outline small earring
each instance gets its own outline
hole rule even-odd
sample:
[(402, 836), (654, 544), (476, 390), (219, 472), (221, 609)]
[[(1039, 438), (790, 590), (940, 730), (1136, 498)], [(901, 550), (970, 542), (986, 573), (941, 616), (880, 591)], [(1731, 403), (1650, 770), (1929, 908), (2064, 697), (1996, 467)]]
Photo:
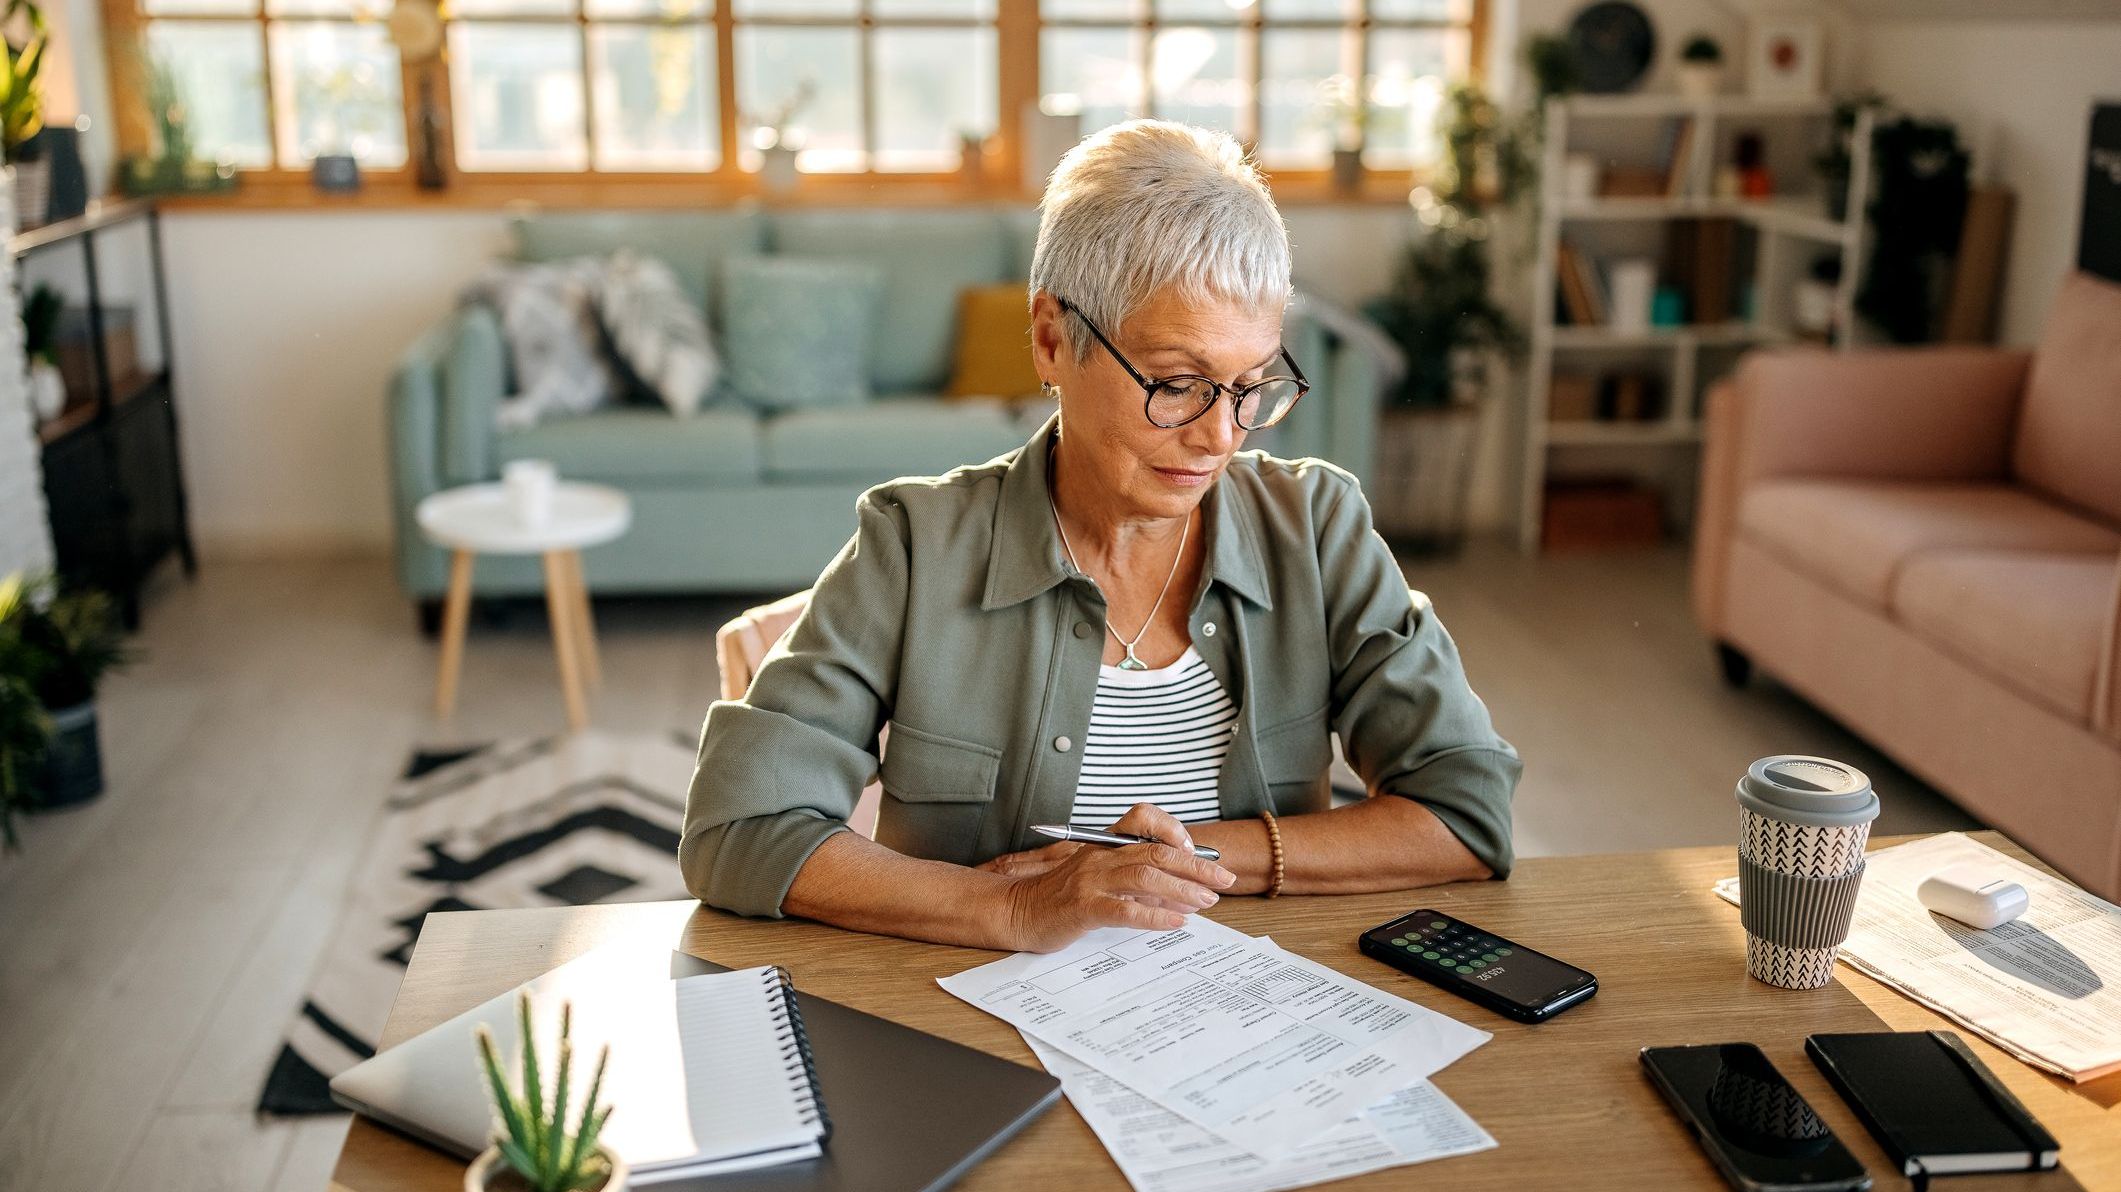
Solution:
[(1060, 389), (1056, 384), (1049, 381), (1042, 381), (1040, 388), (1041, 396), (1047, 400), (1058, 400), (1060, 396)]

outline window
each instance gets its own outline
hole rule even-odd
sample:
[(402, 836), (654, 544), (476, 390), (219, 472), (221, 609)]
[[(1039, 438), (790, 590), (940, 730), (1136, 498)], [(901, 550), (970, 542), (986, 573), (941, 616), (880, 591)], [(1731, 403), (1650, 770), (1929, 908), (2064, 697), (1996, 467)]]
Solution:
[(759, 170), (768, 153), (788, 149), (804, 173), (943, 174), (957, 170), (966, 142), (1014, 149), (1018, 109), (1035, 100), (1044, 112), (1077, 117), (1083, 133), (1132, 116), (1155, 115), (1223, 128), (1254, 144), (1263, 163), (1280, 172), (1324, 169), (1335, 148), (1364, 143), (1372, 167), (1405, 168), (1434, 156), (1432, 125), (1446, 79), (1465, 75), (1473, 58), (1479, 0), (448, 0), (445, 25), (446, 67), (404, 69), (383, 24), (392, 0), (124, 0), (153, 66), (183, 100), (196, 156), (255, 170), (301, 171), (318, 153), (349, 152), (371, 170), (393, 171), (407, 164), (407, 92), (443, 91), (457, 170), (475, 174), (709, 175), (734, 180)]
[(245, 167), (301, 167), (320, 153), (351, 153), (366, 165), (395, 169), (406, 161), (405, 118), (398, 56), (379, 21), (378, 0), (263, 0), (191, 0), (144, 0), (142, 12), (148, 18), (145, 43), (152, 70), (166, 71), (187, 112), (195, 156)]
[(1432, 130), (1447, 79), (1465, 77), (1473, 59), (1474, 0), (1066, 0), (1041, 0), (1040, 56), (1041, 110), (1060, 115), (1079, 114), (1084, 133), (1122, 119), (1149, 114), (1224, 129), (1255, 145), (1261, 163), (1272, 168), (1316, 169), (1327, 165), (1334, 149), (1363, 145), (1370, 166), (1402, 168), (1432, 160), (1437, 150)]

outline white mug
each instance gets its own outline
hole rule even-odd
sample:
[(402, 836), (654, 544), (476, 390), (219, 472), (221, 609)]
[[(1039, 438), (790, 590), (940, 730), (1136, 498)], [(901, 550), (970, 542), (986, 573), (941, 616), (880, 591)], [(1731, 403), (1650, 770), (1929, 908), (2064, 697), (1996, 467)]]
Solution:
[(526, 459), (508, 462), (503, 468), (503, 482), (512, 508), (519, 522), (526, 527), (537, 528), (549, 521), (558, 477), (555, 466), (547, 460)]

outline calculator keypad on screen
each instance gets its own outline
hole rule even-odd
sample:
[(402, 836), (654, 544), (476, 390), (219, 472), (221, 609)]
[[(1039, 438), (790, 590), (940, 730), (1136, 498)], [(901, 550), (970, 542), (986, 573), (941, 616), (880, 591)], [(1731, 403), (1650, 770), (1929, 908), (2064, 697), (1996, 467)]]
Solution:
[(1470, 975), (1496, 964), (1513, 953), (1513, 949), (1502, 940), (1470, 927), (1440, 919), (1423, 919), (1403, 923), (1389, 941), (1392, 946), (1402, 950), (1421, 963), (1437, 967), (1441, 971)]

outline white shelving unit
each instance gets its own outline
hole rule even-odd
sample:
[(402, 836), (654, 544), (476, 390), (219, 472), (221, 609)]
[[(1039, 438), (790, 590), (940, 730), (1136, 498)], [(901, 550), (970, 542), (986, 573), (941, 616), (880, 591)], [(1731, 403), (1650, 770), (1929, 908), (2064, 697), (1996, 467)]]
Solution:
[[(1555, 448), (1671, 448), (1701, 439), (1700, 350), (1786, 342), (1796, 337), (1781, 320), (1782, 303), (1764, 290), (1785, 276), (1786, 259), (1796, 252), (1838, 251), (1843, 263), (1835, 300), (1836, 347), (1849, 346), (1870, 182), (1868, 153), (1854, 153), (1845, 220), (1830, 219), (1823, 197), (1715, 198), (1712, 181), (1727, 129), (1740, 121), (1831, 122), (1833, 109), (1829, 100), (1767, 100), (1736, 96), (1693, 99), (1672, 95), (1578, 96), (1555, 101), (1547, 109), (1523, 450), (1518, 536), (1523, 550), (1536, 550), (1541, 539), (1543, 500)], [(1761, 286), (1752, 319), (1705, 325), (1661, 326), (1625, 331), (1602, 325), (1557, 325), (1555, 321), (1559, 250), (1565, 229), (1600, 224), (1650, 223), (1693, 218), (1727, 218), (1755, 231), (1752, 275)], [(1693, 120), (1692, 151), (1679, 196), (1566, 198), (1560, 189), (1574, 126), (1594, 121), (1611, 129), (1639, 120), (1643, 136), (1661, 145), (1674, 118)], [(1549, 422), (1548, 401), (1556, 358), (1593, 357), (1601, 353), (1664, 357), (1668, 396), (1663, 418), (1640, 422)], [(1854, 130), (1854, 144), (1869, 144), (1870, 114), (1863, 112)]]

